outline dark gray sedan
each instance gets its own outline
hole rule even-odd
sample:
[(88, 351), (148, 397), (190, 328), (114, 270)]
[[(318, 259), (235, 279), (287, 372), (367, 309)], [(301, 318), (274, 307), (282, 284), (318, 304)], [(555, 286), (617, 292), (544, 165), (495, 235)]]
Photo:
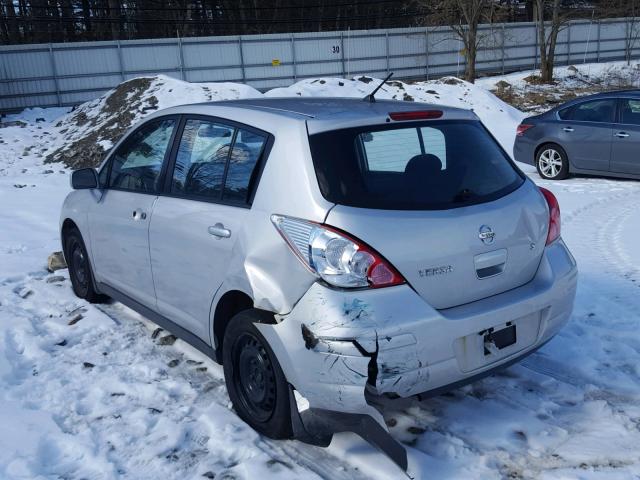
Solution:
[(545, 113), (524, 119), (518, 127), (514, 148), (514, 159), (520, 162), (535, 165), (540, 176), (546, 179), (557, 180), (567, 178), (571, 173), (604, 175), (613, 177), (640, 178), (640, 89), (605, 93), (579, 98), (557, 107)]

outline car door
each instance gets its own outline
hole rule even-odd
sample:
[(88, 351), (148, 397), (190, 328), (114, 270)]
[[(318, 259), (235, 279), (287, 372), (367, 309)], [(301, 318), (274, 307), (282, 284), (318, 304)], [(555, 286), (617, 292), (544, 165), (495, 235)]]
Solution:
[(192, 117), (186, 119), (165, 184), (165, 192), (155, 204), (150, 227), (150, 252), (153, 276), (157, 297), (158, 311), (205, 341), (209, 342), (209, 314), (215, 293), (225, 279), (235, 245), (250, 207), (251, 193), (259, 172), (259, 166), (269, 138), (268, 134), (207, 117)]
[(640, 175), (640, 99), (624, 98), (619, 100), (619, 114), (618, 123), (614, 124), (612, 139), (611, 168), (611, 172)]
[(615, 104), (615, 99), (599, 99), (580, 103), (559, 111), (559, 117), (557, 137), (560, 145), (564, 148), (570, 161), (576, 168), (586, 170), (608, 171), (610, 161)]
[(178, 121), (178, 117), (164, 117), (144, 124), (125, 139), (111, 156), (100, 175), (107, 185), (102, 190), (102, 194), (89, 210), (90, 235), (97, 280), (103, 282), (151, 308), (155, 308), (155, 294), (151, 272), (148, 237), (148, 229), (153, 205), (157, 198), (157, 191), (161, 184), (161, 172), (164, 160), (168, 155)]

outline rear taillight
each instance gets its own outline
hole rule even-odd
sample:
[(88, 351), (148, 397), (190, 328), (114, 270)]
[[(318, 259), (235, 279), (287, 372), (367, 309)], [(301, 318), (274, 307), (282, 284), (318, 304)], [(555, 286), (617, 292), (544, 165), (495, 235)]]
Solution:
[(332, 227), (304, 220), (278, 215), (272, 215), (271, 220), (287, 244), (308, 269), (332, 286), (347, 288), (359, 288), (364, 287), (379, 288), (405, 283), (404, 279), (400, 273), (374, 250), (360, 241)]
[(443, 117), (443, 111), (439, 110), (424, 110), (422, 111), (391, 112), (389, 114), (390, 118), (395, 121), (409, 121), (416, 120), (435, 119)]
[(534, 127), (534, 125), (530, 124), (523, 124), (525, 123), (518, 125), (516, 135), (519, 136), (523, 136), (525, 132)]
[(549, 218), (549, 226), (546, 245), (550, 244), (560, 237), (561, 231), (561, 218), (559, 204), (554, 194), (550, 191), (544, 188), (540, 187), (540, 189), (548, 204), (550, 217)]

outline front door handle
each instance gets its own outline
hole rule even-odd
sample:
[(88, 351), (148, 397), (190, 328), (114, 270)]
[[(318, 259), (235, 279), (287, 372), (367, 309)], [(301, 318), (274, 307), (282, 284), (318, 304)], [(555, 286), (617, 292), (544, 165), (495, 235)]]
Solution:
[(225, 228), (223, 224), (221, 223), (217, 223), (213, 226), (209, 226), (208, 229), (208, 233), (213, 236), (220, 238), (228, 238), (231, 236), (231, 232), (229, 229)]
[(615, 134), (616, 137), (621, 138), (626, 138), (630, 136), (628, 133), (622, 131)]
[(569, 132), (574, 132), (574, 128), (570, 127), (564, 127), (563, 130), (565, 132), (571, 133)]
[(132, 218), (135, 220), (145, 220), (147, 216), (146, 212), (145, 212), (140, 209), (135, 209), (132, 214)]

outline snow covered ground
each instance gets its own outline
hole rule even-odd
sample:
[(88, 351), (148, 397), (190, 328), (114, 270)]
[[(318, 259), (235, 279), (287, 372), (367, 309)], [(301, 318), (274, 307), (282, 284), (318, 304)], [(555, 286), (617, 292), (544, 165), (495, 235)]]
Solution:
[[(234, 415), (229, 404), (220, 367), (204, 356), (120, 304), (91, 306), (73, 296), (66, 270), (51, 274), (46, 271), (47, 254), (59, 249), (58, 218), (60, 206), (69, 189), (69, 170), (60, 163), (43, 163), (47, 155), (69, 141), (71, 121), (63, 109), (35, 110), (5, 120), (22, 119), (26, 125), (0, 128), (0, 479), (25, 479), (196, 478), (235, 479), (274, 478), (403, 478), (391, 462), (353, 434), (338, 434), (327, 450), (292, 441), (276, 442), (260, 437)], [(640, 479), (640, 248), (640, 182), (578, 177), (559, 182), (543, 182), (529, 167), (523, 166), (534, 180), (558, 195), (563, 213), (563, 236), (580, 264), (579, 290), (573, 320), (554, 340), (528, 359), (497, 375), (439, 397), (384, 412), (393, 435), (408, 446), (411, 466), (420, 478), (447, 478)], [(450, 81), (388, 86), (379, 97), (411, 98), (473, 108), (504, 145), (509, 145), (522, 114), (479, 87)], [(267, 95), (364, 95), (370, 86), (361, 80), (311, 79)], [(161, 80), (160, 105), (203, 99), (203, 90), (193, 86), (193, 97), (176, 80)], [(218, 87), (217, 99), (240, 94), (237, 86)], [(100, 108), (98, 101), (84, 112), (91, 114)], [(139, 102), (136, 119), (148, 103)]]

